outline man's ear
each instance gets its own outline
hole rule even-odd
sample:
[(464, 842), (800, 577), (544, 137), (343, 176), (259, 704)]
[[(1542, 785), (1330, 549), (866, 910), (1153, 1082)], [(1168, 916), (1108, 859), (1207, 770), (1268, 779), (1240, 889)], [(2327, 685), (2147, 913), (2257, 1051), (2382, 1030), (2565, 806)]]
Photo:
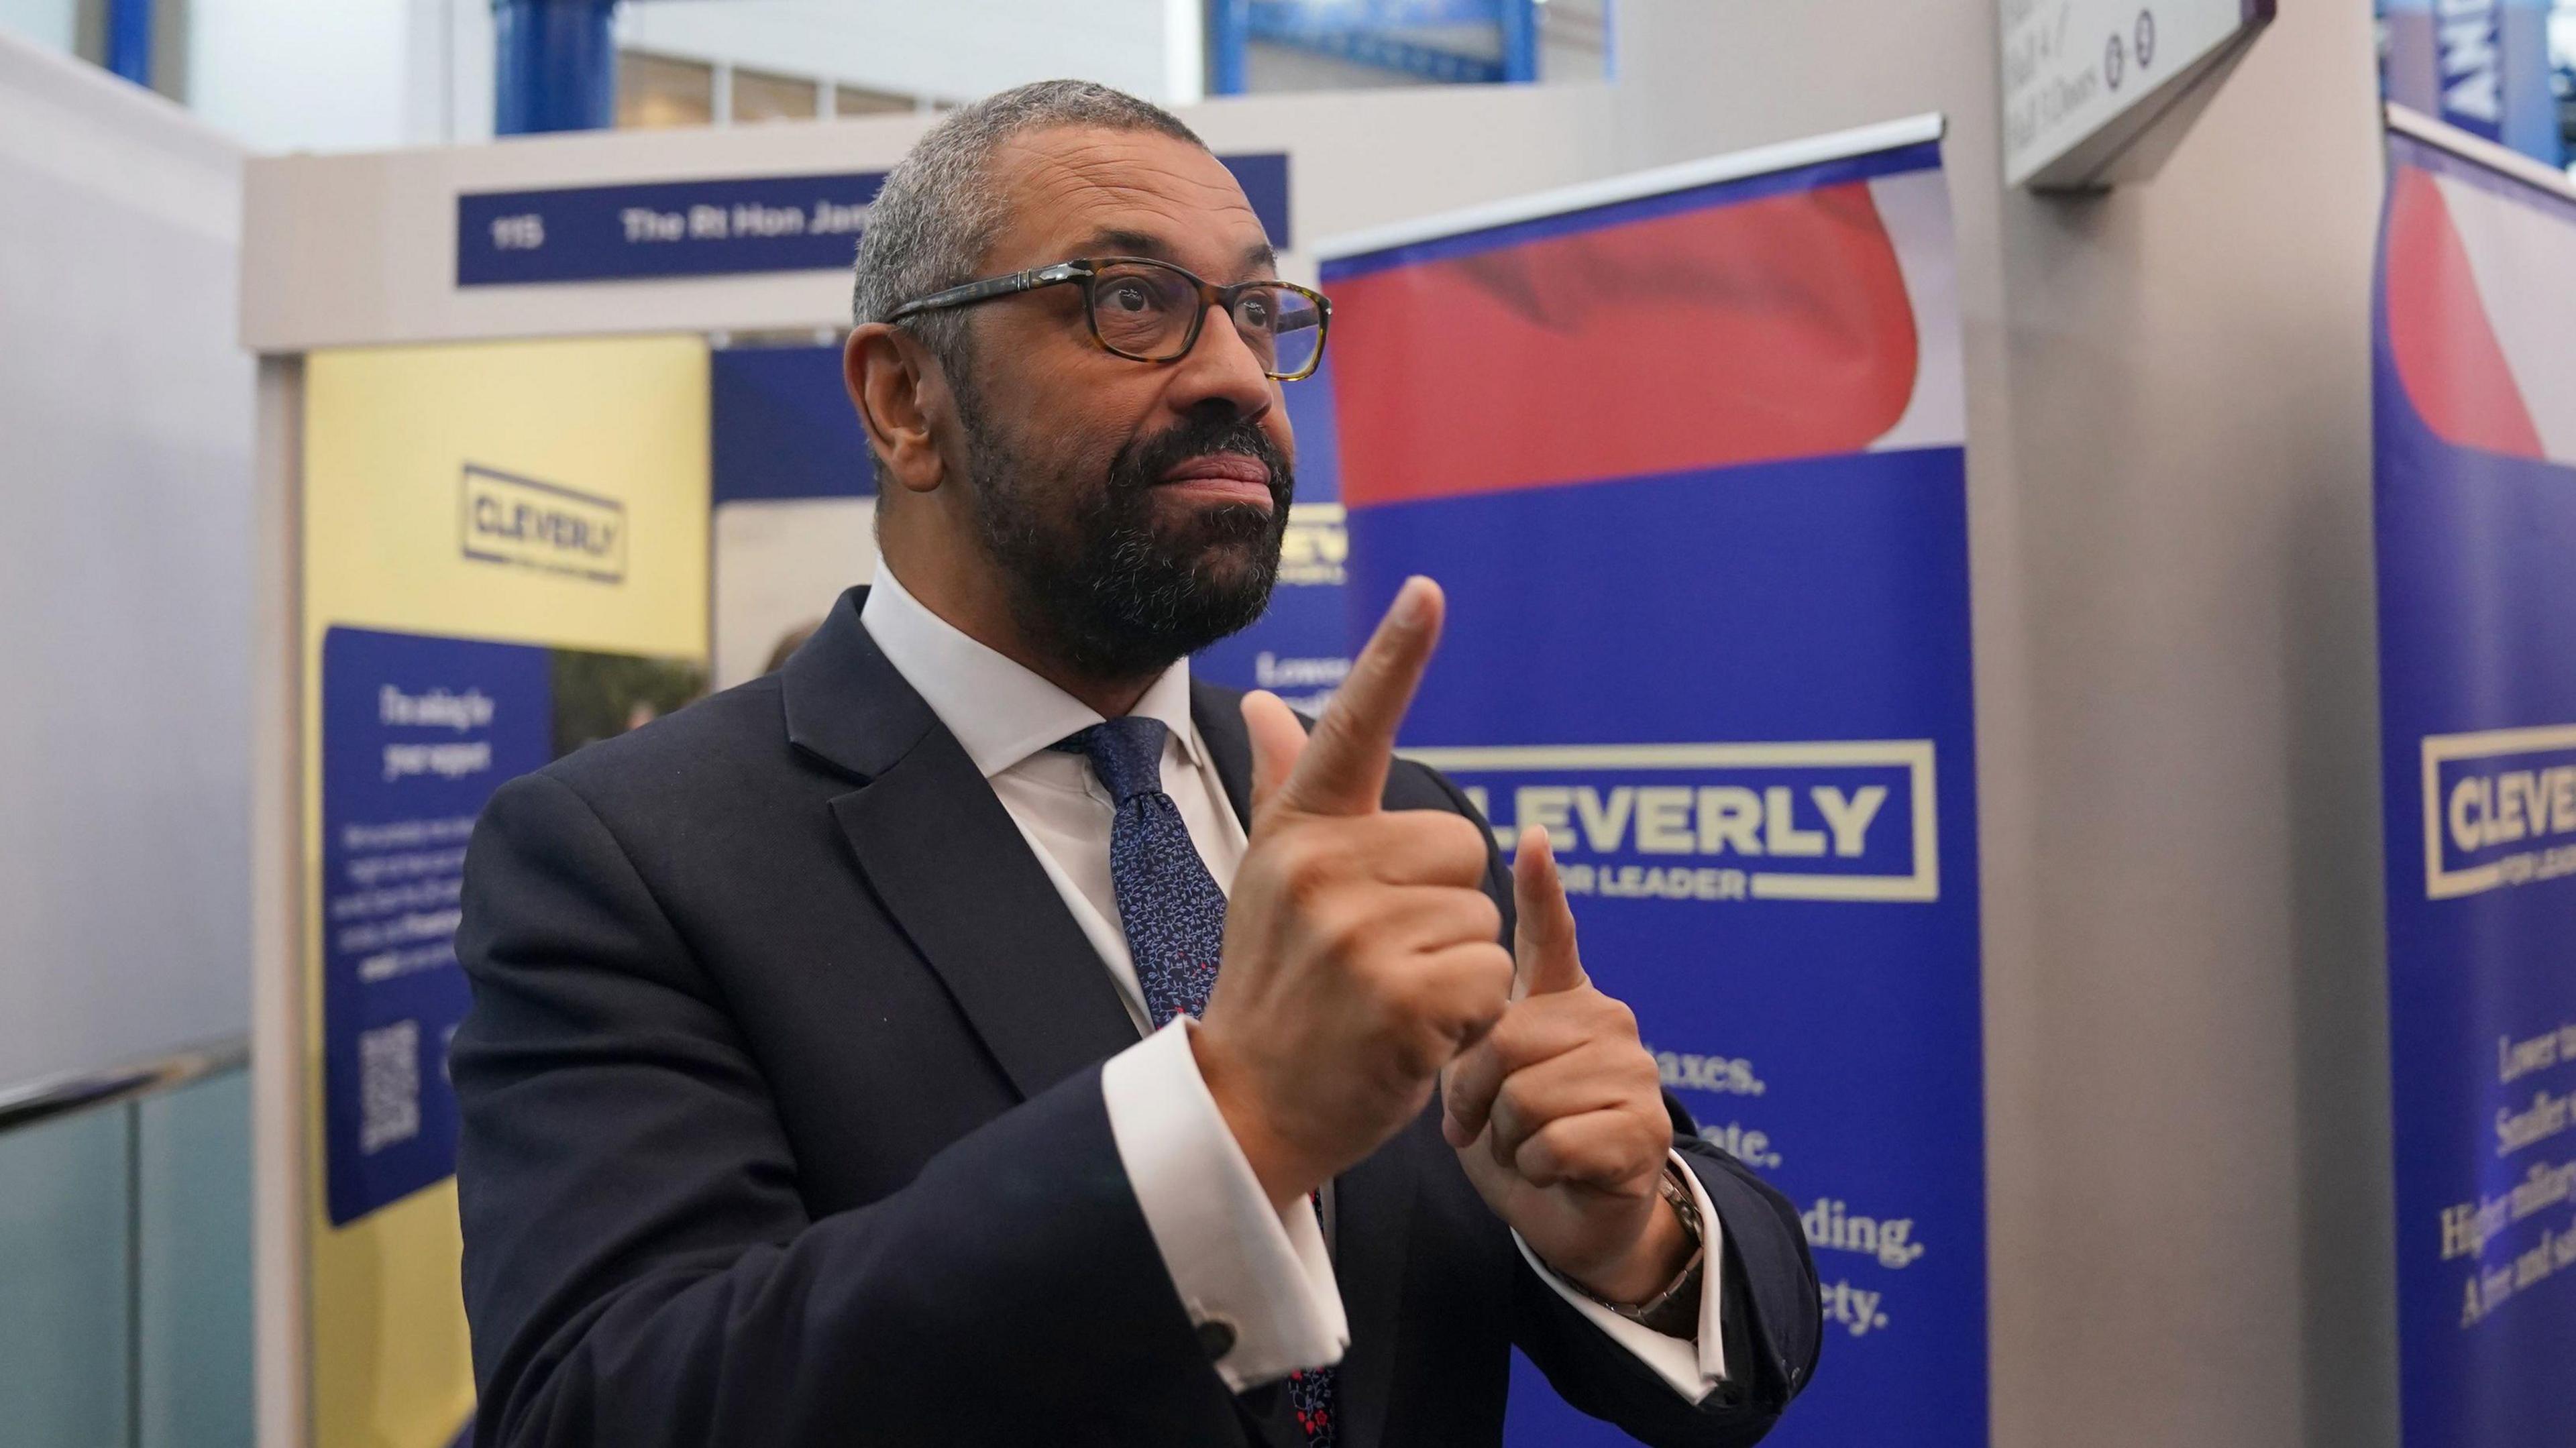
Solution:
[(934, 416), (949, 410), (944, 375), (917, 340), (885, 323), (867, 323), (853, 329), (844, 348), (845, 383), (880, 466), (881, 476), (908, 491), (925, 493), (935, 490), (944, 479), (944, 465), (931, 433)]

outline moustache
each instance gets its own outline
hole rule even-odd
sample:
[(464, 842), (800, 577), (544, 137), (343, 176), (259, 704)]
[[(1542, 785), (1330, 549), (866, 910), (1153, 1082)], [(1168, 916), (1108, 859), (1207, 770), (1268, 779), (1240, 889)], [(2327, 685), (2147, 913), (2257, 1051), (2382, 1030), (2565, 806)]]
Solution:
[(1110, 469), (1109, 483), (1112, 496), (1123, 500), (1143, 495), (1181, 464), (1200, 457), (1224, 454), (1246, 456), (1260, 463), (1266, 471), (1275, 513), (1284, 517), (1293, 496), (1293, 467), (1285, 454), (1262, 428), (1244, 419), (1220, 420), (1195, 418), (1123, 448)]

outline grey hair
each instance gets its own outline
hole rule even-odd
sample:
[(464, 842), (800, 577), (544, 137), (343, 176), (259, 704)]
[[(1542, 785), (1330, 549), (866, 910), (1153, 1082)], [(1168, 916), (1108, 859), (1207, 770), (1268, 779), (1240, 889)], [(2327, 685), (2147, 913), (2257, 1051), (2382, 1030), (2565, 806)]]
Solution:
[[(931, 127), (891, 171), (871, 206), (854, 265), (853, 318), (858, 324), (879, 321), (904, 302), (966, 281), (1007, 220), (1005, 199), (988, 174), (990, 158), (1005, 142), (1026, 132), (1067, 127), (1154, 132), (1206, 148), (1203, 140), (1178, 118), (1149, 102), (1094, 82), (1065, 79), (1024, 84), (961, 107)], [(965, 364), (966, 313), (948, 310), (923, 314), (899, 324), (918, 336), (954, 375)]]

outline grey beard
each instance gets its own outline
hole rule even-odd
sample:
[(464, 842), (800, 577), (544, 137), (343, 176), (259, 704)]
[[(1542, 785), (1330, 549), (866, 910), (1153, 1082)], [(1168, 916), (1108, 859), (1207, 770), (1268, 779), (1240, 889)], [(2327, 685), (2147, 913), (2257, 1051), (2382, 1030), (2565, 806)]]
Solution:
[[(1107, 479), (1058, 520), (1050, 520), (1040, 501), (1050, 489), (1074, 490), (1069, 477), (1045, 478), (989, 425), (984, 410), (961, 392), (959, 400), (972, 456), (972, 508), (981, 542), (1008, 582), (1008, 605), (1023, 631), (1082, 677), (1122, 680), (1152, 677), (1179, 659), (1249, 626), (1264, 612), (1276, 582), (1293, 480), (1286, 461), (1258, 430), (1241, 422), (1188, 424), (1148, 443), (1122, 450)], [(1263, 460), (1273, 473), (1274, 508), (1225, 507), (1198, 514), (1179, 537), (1158, 535), (1154, 522), (1154, 481), (1180, 460), (1214, 451), (1246, 452)], [(1228, 570), (1229, 555), (1244, 557), (1244, 567)]]

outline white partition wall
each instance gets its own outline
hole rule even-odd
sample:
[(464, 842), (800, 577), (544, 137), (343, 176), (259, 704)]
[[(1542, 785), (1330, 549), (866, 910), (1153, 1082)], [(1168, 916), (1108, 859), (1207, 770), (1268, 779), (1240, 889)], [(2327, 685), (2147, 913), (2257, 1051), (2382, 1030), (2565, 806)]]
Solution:
[(100, 1069), (245, 1030), (247, 1019), (251, 361), (233, 343), (242, 153), (172, 104), (85, 64), (0, 33), (0, 189), (14, 221), (0, 236), (0, 487), (10, 522), (0, 529), (0, 635), (13, 675), (0, 703), (0, 1022), (0, 1092), (58, 1073)]
[(0, 648), (10, 667), (0, 702), (0, 1094), (9, 1129), (0, 1134), (0, 1442), (34, 1444), (168, 1443), (175, 1427), (208, 1443), (249, 1432), (248, 1126), (239, 1072), (136, 1104), (60, 1110), (148, 1067), (175, 1072), (232, 1058), (249, 1016), (250, 361), (233, 339), (242, 155), (165, 99), (9, 31), (37, 9), (0, 5), (0, 459)]

